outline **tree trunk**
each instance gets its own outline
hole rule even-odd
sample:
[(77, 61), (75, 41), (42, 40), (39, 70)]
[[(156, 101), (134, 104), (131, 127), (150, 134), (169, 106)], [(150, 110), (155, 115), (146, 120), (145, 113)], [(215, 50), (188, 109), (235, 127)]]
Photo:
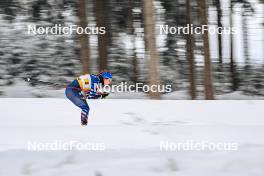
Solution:
[(99, 60), (98, 58), (99, 72), (108, 68), (107, 59), (108, 52), (109, 38), (109, 27), (107, 17), (107, 8), (108, 0), (94, 0), (97, 27), (105, 27), (106, 29), (106, 34), (99, 34), (98, 37), (98, 44)]
[[(189, 68), (190, 74), (189, 72), (190, 91), (191, 99), (196, 99), (196, 91), (195, 74), (195, 64), (194, 60), (193, 45), (193, 38), (192, 34), (190, 34), (186, 35), (186, 37), (187, 42), (186, 44), (187, 54), (187, 59), (189, 63)], [(186, 22), (187, 24), (191, 24), (192, 23), (191, 18), (190, 4), (190, 0), (186, 0), (186, 18), (187, 16)]]
[[(144, 0), (143, 4), (144, 18), (144, 30), (145, 42), (146, 54), (148, 62), (148, 78), (149, 84), (150, 86), (159, 84), (159, 78), (158, 65), (159, 58), (156, 45), (155, 25), (154, 8), (153, 4), (153, 0)], [(150, 97), (153, 99), (160, 99), (160, 93), (158, 92), (154, 92), (150, 91)]]
[[(89, 36), (83, 33), (79, 35), (80, 49), (80, 57), (82, 68), (82, 73), (85, 74), (89, 72), (90, 54), (89, 37)], [(80, 27), (84, 28), (83, 29), (87, 27), (86, 10), (86, 4), (85, 0), (79, 0), (78, 14), (80, 23)]]
[[(230, 37), (230, 68), (232, 83), (232, 91), (236, 91), (238, 88), (238, 83), (236, 73), (236, 66), (234, 60), (234, 48), (233, 35), (231, 32)], [(231, 2), (230, 7), (230, 26), (232, 29), (233, 25), (233, 4), (231, 1), (230, 4)]]
[(133, 45), (132, 54), (131, 53), (132, 57), (132, 82), (137, 83), (138, 79), (138, 71), (137, 64), (136, 47), (136, 43), (135, 39), (136, 37), (134, 33), (135, 32), (133, 24), (134, 19), (133, 14), (134, 1), (133, 0), (129, 0), (128, 3), (129, 3), (128, 18), (128, 33), (131, 37), (132, 39), (131, 44)]
[[(216, 0), (217, 14), (217, 23), (219, 28), (222, 28), (223, 27), (222, 22), (222, 11), (221, 4), (220, 0)], [(219, 63), (222, 64), (223, 62), (222, 46), (222, 34), (218, 34), (218, 45), (219, 59)]]
[[(213, 100), (214, 98), (214, 93), (212, 79), (211, 63), (210, 58), (209, 42), (208, 31), (206, 30), (202, 36), (203, 40), (204, 56), (204, 81), (205, 95), (205, 99), (209, 100)], [(201, 24), (202, 25), (208, 25), (207, 14), (207, 8), (205, 0), (197, 0), (198, 5), (199, 9), (199, 13)]]
[[(242, 21), (243, 37), (244, 52), (245, 62), (245, 68), (246, 74), (250, 66), (249, 50), (248, 41), (248, 30), (247, 15), (246, 16), (245, 12), (243, 12), (242, 17)], [(244, 11), (246, 11), (245, 8)]]

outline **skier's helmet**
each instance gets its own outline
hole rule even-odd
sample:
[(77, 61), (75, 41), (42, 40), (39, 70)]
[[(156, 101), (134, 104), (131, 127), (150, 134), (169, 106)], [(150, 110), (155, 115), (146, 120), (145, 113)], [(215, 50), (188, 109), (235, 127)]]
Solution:
[(112, 74), (111, 73), (107, 71), (104, 71), (99, 74), (105, 79), (110, 79), (111, 81), (112, 77)]

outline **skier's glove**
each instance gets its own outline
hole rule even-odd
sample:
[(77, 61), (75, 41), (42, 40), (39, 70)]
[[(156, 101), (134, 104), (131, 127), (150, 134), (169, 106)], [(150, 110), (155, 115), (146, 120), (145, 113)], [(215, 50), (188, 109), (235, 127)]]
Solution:
[(105, 99), (108, 95), (109, 97), (109, 93), (104, 92), (101, 96), (102, 96), (102, 99)]

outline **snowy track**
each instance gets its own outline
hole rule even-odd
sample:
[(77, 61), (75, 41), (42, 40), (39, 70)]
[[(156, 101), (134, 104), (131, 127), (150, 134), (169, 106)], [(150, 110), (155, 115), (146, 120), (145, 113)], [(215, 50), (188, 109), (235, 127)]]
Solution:
[[(236, 175), (243, 176), (264, 176), (264, 117), (264, 101), (170, 101), (132, 100), (112, 100), (92, 101), (88, 102), (91, 108), (90, 120), (88, 128), (81, 128), (79, 123), (80, 110), (76, 108), (66, 99), (0, 99), (0, 176), (13, 176), (32, 175), (36, 176), (75, 175), (115, 176), (124, 175), (161, 176), (165, 175), (186, 176)], [(236, 142), (239, 146), (237, 151), (169, 151), (160, 151), (160, 141), (185, 142), (190, 140), (216, 142)], [(27, 145), (29, 141), (43, 142), (64, 141), (77, 141), (83, 143), (105, 143), (106, 151), (44, 151), (40, 152), (32, 151), (27, 151)]]

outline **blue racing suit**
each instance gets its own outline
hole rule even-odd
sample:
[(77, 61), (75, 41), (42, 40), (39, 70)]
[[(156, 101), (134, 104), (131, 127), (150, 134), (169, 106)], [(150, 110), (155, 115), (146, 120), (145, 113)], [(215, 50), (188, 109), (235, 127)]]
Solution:
[(81, 113), (81, 119), (88, 119), (88, 117), (90, 109), (86, 101), (86, 98), (91, 99), (96, 99), (101, 98), (101, 94), (98, 94), (98, 90), (101, 83), (99, 77), (95, 75), (85, 74), (87, 75), (83, 75), (72, 81), (66, 88), (65, 93), (67, 98), (74, 104), (80, 108), (81, 108), (82, 112)]

